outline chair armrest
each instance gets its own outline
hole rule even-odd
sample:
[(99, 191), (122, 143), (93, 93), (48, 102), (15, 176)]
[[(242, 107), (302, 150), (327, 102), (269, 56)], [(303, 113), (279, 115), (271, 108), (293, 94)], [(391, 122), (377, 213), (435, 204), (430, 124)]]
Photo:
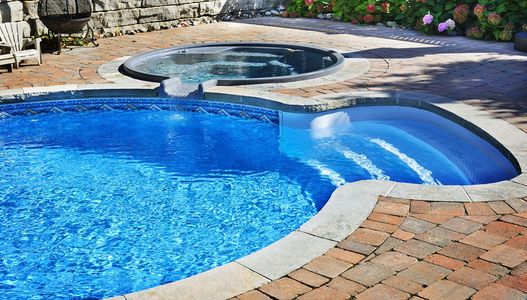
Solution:
[(30, 46), (34, 46), (36, 50), (38, 50), (40, 53), (40, 48), (41, 38), (35, 38), (33, 39), (27, 39), (25, 42), (25, 47)]
[(2, 42), (0, 42), (0, 47), (3, 48), (13, 48), (14, 46), (10, 44)]
[(6, 43), (4, 42), (0, 42), (0, 54), (7, 54), (12, 52), (12, 48), (15, 46)]
[(40, 45), (41, 41), (41, 38), (39, 37), (40, 38), (35, 38), (34, 40), (35, 48), (38, 52), (40, 55), (41, 51), (41, 47)]
[(33, 38), (35, 39), (29, 38), (24, 38), (24, 46), (31, 46), (36, 44), (36, 40), (40, 38)]

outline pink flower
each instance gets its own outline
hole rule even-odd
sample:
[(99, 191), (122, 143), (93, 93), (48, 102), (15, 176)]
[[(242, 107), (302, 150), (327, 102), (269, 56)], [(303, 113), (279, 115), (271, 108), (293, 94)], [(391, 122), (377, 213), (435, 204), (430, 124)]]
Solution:
[(428, 14), (424, 16), (422, 20), (423, 20), (423, 24), (426, 25), (431, 24), (433, 20), (433, 16), (429, 13)]
[(374, 16), (370, 14), (365, 14), (367, 15), (364, 15), (363, 19), (365, 23), (369, 23), (368, 24), (373, 22), (374, 20)]
[(487, 20), (491, 25), (499, 25), (499, 24), (501, 21), (501, 17), (500, 15), (495, 13), (492, 13), (488, 15)]
[(307, 6), (311, 6), (313, 4), (314, 0), (304, 0), (305, 5)]
[(453, 12), (453, 16), (455, 21), (461, 24), (465, 23), (467, 19), (468, 15), (469, 9), (468, 5), (464, 4), (461, 4), (456, 7)]
[(381, 6), (381, 11), (384, 13), (388, 13), (390, 8), (390, 3), (384, 2), (383, 2)]
[(367, 7), (367, 12), (372, 13), (374, 13), (376, 10), (376, 6), (373, 4), (369, 4)]
[(448, 30), (449, 26), (447, 23), (443, 22), (444, 23), (440, 23), (438, 26), (438, 30), (439, 32), (443, 32), (447, 30)]
[(480, 28), (476, 26), (474, 27), (472, 27), (466, 30), (466, 36), (470, 38), (477, 39), (482, 39), (484, 34), (484, 31)]
[(473, 11), (476, 16), (480, 19), (482, 18), (485, 10), (485, 7), (483, 5), (479, 4), (478, 4), (474, 7)]

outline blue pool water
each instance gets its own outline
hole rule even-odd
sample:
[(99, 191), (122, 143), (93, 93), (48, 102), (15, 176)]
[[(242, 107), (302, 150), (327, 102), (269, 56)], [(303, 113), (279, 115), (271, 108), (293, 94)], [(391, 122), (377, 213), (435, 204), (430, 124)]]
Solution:
[(431, 120), (427, 114), (421, 118), (386, 118), (394, 113), (387, 108), (387, 114), (378, 118), (360, 117), (369, 113), (348, 114), (352, 122), (341, 122), (339, 116), (327, 120), (295, 115), (285, 116), (292, 127), (283, 127), (259, 121), (209, 114), (167, 111), (101, 111), (9, 117), (0, 121), (0, 298), (18, 299), (100, 298), (131, 292), (184, 278), (226, 263), (262, 248), (283, 237), (306, 221), (321, 209), (335, 188), (346, 182), (373, 178), (427, 184), (463, 184), (493, 182), (513, 177), (516, 171), (504, 157), (482, 140), (444, 121), (425, 123), (423, 119)]

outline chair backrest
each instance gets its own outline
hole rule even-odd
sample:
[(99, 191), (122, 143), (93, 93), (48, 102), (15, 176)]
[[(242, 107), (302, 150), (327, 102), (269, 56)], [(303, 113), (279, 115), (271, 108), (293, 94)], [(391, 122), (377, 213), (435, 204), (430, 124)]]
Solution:
[(23, 47), (23, 34), (21, 26), (19, 26), (19, 23), (14, 23), (8, 22), (10, 23), (0, 23), (0, 40), (13, 46), (13, 50), (16, 52), (21, 51)]

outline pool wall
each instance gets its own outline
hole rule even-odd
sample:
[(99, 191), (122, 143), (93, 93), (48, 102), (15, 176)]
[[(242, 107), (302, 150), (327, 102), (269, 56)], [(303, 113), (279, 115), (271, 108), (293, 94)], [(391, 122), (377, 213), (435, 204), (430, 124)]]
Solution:
[(226, 103), (198, 100), (158, 98), (88, 98), (84, 99), (73, 99), (51, 100), (24, 102), (13, 103), (0, 105), (0, 118), (3, 118), (18, 115), (28, 115), (46, 113), (59, 113), (69, 111), (79, 112), (97, 110), (152, 110), (183, 111), (218, 114), (237, 117), (253, 119), (275, 124), (279, 123), (279, 111), (262, 108)]
[[(519, 175), (509, 180), (488, 184), (460, 186), (437, 186), (401, 183), (388, 181), (366, 180), (346, 184), (336, 189), (322, 210), (299, 228), (280, 240), (261, 250), (222, 266), (189, 278), (121, 296), (117, 296), (112, 299), (170, 299), (175, 297), (187, 299), (224, 299), (233, 297), (279, 278), (299, 268), (332, 248), (355, 230), (373, 210), (379, 196), (384, 196), (417, 200), (439, 201), (474, 202), (527, 198), (527, 134), (516, 127), (477, 108), (448, 98), (428, 94), (395, 92), (391, 93), (362, 92), (336, 94), (311, 98), (300, 98), (240, 88), (215, 86), (204, 90), (204, 96), (207, 102), (217, 102), (259, 107), (267, 110), (306, 113), (326, 111), (355, 106), (396, 105), (420, 108), (439, 114), (470, 130), (489, 142), (506, 155), (517, 168)], [(39, 89), (35, 88), (5, 91), (0, 94), (0, 112), (9, 103), (41, 102), (56, 99), (63, 100), (84, 97), (88, 98), (115, 97), (155, 97), (155, 89), (142, 89), (136, 90), (136, 86), (90, 85)]]

